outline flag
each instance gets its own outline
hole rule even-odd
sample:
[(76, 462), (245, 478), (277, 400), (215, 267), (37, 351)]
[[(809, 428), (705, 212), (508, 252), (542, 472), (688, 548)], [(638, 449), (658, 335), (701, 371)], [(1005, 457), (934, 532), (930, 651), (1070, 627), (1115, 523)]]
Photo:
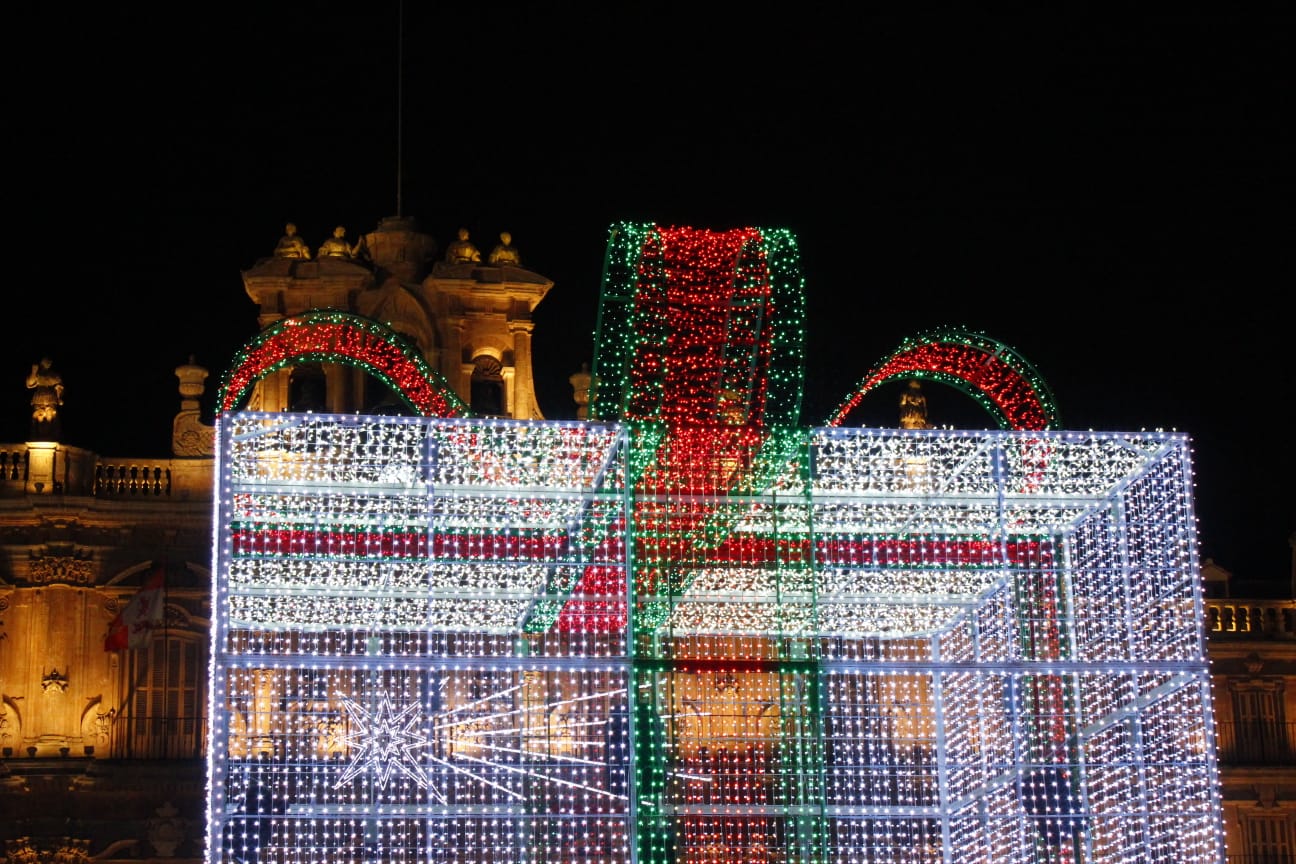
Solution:
[(104, 650), (110, 652), (129, 648), (134, 649), (147, 645), (153, 630), (163, 627), (165, 616), (164, 569), (158, 565), (144, 586), (112, 620), (104, 644)]

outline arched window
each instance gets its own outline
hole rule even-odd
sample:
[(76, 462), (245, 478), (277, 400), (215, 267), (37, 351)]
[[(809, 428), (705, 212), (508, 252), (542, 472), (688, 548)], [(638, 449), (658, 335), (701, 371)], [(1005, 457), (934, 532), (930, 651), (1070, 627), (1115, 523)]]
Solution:
[(478, 355), (474, 360), (474, 368), (471, 380), (471, 406), (474, 413), (484, 416), (500, 416), (506, 414), (504, 393), (503, 368), (499, 360), (488, 355)]
[(289, 411), (302, 412), (308, 411), (319, 412), (325, 411), (327, 404), (327, 387), (324, 369), (319, 364), (305, 364), (293, 368), (290, 379), (289, 392)]
[(391, 386), (371, 375), (367, 375), (364, 380), (363, 385), (365, 413), (375, 415), (412, 416), (415, 412), (405, 403)]

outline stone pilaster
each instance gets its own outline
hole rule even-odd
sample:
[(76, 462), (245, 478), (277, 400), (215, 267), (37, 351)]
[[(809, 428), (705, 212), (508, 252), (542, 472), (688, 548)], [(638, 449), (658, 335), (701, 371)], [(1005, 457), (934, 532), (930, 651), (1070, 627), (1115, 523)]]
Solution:
[(534, 388), (532, 353), (531, 341), (534, 328), (533, 321), (509, 321), (508, 327), (513, 346), (513, 354), (515, 374), (513, 384), (513, 405), (512, 416), (517, 419), (544, 419), (537, 403)]

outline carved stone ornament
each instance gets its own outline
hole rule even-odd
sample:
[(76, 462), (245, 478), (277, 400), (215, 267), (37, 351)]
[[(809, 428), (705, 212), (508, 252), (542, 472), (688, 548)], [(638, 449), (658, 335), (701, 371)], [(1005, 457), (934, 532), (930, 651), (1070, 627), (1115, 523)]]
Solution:
[(111, 708), (104, 712), (97, 712), (93, 719), (93, 730), (92, 734), (95, 740), (105, 744), (108, 741), (111, 729), (117, 718), (117, 708)]
[(90, 840), (69, 837), (65, 837), (54, 845), (51, 855), (48, 860), (54, 864), (88, 864), (92, 860), (89, 854)]
[(215, 454), (215, 427), (203, 425), (196, 412), (179, 414), (174, 420), (172, 446), (174, 455), (181, 457), (209, 457)]
[(1256, 802), (1260, 808), (1271, 809), (1275, 807), (1277, 802), (1277, 786), (1274, 784), (1254, 784), (1254, 788), (1256, 795)]
[(55, 843), (51, 855), (48, 860), (55, 864), (89, 864), (89, 839), (80, 839), (73, 837), (63, 837), (60, 842)]
[(160, 858), (174, 858), (177, 849), (187, 836), (187, 820), (179, 818), (177, 809), (169, 800), (155, 811), (156, 817), (148, 821), (148, 840)]
[(44, 849), (38, 847), (31, 837), (20, 837), (6, 842), (6, 861), (10, 864), (88, 864), (91, 860), (89, 853), (90, 840), (70, 837), (63, 837)]
[(6, 841), (6, 861), (10, 864), (40, 864), (40, 855), (31, 837), (20, 837)]
[(45, 556), (31, 560), (30, 579), (35, 584), (93, 584), (95, 572), (93, 561), (72, 556)]
[(48, 694), (53, 693), (62, 693), (66, 692), (68, 685), (68, 678), (55, 668), (42, 677), (41, 683), (43, 691)]

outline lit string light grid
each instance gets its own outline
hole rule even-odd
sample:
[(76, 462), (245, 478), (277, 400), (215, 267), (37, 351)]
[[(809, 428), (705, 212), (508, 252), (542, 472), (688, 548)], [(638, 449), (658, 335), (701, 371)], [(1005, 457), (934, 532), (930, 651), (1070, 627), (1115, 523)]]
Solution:
[[(1218, 862), (1222, 847), (1186, 437), (1177, 434), (814, 429), (778, 449), (787, 460), (764, 488), (636, 490), (628, 481), (636, 437), (620, 425), (240, 413), (222, 417), (213, 655), (211, 851), (216, 856), (299, 862), (532, 861), (1134, 862)], [(631, 615), (590, 617), (588, 627), (558, 627), (556, 614), (593, 570), (600, 574), (598, 602), (619, 602)]]

